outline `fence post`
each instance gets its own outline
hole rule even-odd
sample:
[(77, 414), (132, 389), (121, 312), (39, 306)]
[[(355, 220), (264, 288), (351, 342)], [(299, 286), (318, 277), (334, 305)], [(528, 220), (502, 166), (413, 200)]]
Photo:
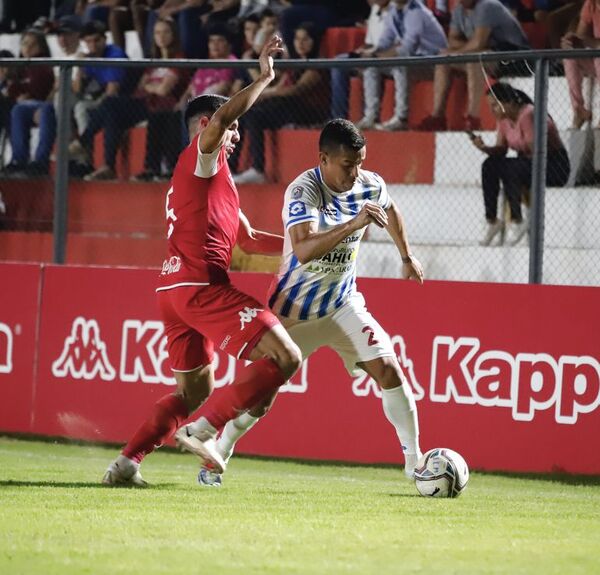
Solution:
[(529, 272), (529, 283), (536, 284), (542, 284), (543, 269), (544, 223), (547, 152), (547, 116), (548, 74), (548, 62), (544, 57), (536, 60), (535, 71), (534, 146), (533, 153), (530, 214), (530, 249)]
[(71, 86), (72, 70), (70, 66), (60, 65), (59, 77), (57, 135), (54, 198), (53, 239), (53, 263), (61, 264), (65, 263), (68, 213), (68, 147), (70, 135), (71, 97)]

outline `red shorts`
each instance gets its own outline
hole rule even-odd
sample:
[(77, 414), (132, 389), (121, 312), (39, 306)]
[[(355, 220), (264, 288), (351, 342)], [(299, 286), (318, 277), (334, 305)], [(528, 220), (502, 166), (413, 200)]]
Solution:
[(280, 323), (278, 319), (255, 299), (238, 290), (230, 284), (219, 284), (202, 286), (184, 286), (156, 292), (167, 339), (167, 346), (171, 367), (175, 371), (188, 372), (213, 362), (214, 346), (238, 358), (247, 359), (265, 332)]

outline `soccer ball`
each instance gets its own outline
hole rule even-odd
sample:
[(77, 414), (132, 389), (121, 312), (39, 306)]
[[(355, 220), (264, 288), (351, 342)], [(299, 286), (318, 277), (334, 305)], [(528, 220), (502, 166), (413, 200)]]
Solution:
[(424, 496), (447, 498), (458, 497), (466, 488), (469, 477), (469, 469), (463, 457), (455, 451), (445, 448), (435, 448), (425, 453), (419, 460), (416, 465), (414, 474), (416, 487), (419, 493)]

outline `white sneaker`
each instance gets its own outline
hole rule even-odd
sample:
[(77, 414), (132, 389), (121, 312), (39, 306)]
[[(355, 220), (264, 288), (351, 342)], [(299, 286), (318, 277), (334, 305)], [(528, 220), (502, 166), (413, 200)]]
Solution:
[(148, 487), (148, 483), (143, 479), (139, 469), (139, 465), (132, 464), (131, 466), (120, 466), (118, 462), (116, 461), (109, 465), (102, 479), (102, 484), (110, 486), (122, 486), (141, 487), (143, 488)]
[(190, 433), (187, 425), (178, 429), (174, 436), (176, 442), (180, 449), (191, 452), (200, 458), (204, 467), (211, 467), (215, 473), (223, 474), (226, 468), (226, 463), (216, 449), (215, 438), (208, 434), (202, 437), (199, 437)]
[(501, 220), (497, 220), (492, 223), (488, 223), (484, 237), (480, 242), (480, 246), (490, 246), (493, 240), (498, 236), (498, 240), (497, 245), (500, 245), (502, 240), (502, 234), (504, 227), (504, 222)]
[(371, 129), (375, 128), (376, 121), (375, 118), (372, 118), (365, 116), (355, 124), (356, 126), (359, 130), (364, 130)]
[(199, 485), (207, 487), (220, 487), (222, 484), (222, 477), (220, 473), (216, 473), (214, 470), (204, 467), (199, 470), (197, 480)]
[(528, 222), (524, 220), (520, 222), (509, 222), (507, 226), (507, 242), (510, 246), (514, 246), (518, 244), (526, 234), (528, 231)]
[(263, 173), (259, 172), (254, 168), (249, 168), (249, 169), (239, 174), (234, 175), (233, 179), (236, 184), (261, 184), (266, 182), (266, 179)]
[(388, 120), (382, 123), (378, 123), (374, 126), (377, 130), (390, 131), (403, 131), (408, 129), (408, 123), (406, 119), (395, 117), (393, 117)]

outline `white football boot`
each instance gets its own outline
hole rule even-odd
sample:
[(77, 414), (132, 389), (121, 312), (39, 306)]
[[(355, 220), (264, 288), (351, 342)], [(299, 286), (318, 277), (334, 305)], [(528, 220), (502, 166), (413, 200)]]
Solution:
[(190, 433), (187, 425), (178, 429), (175, 435), (175, 441), (180, 449), (191, 452), (201, 459), (203, 467), (211, 467), (214, 472), (220, 474), (224, 472), (226, 468), (226, 463), (216, 449), (216, 445), (214, 437), (208, 433), (200, 437)]
[(143, 488), (148, 487), (148, 483), (143, 479), (139, 469), (139, 465), (121, 456), (110, 464), (105, 473), (102, 479), (102, 484), (110, 486), (124, 486), (139, 487)]

